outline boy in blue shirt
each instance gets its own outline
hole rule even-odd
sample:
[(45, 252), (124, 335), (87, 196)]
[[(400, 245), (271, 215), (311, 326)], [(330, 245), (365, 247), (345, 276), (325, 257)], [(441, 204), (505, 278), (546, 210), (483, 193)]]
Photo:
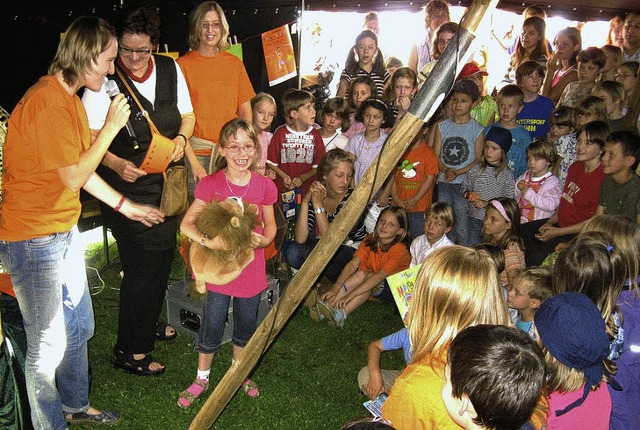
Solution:
[(514, 172), (514, 177), (518, 177), (528, 170), (526, 150), (532, 140), (530, 135), (525, 128), (517, 123), (517, 114), (521, 112), (524, 106), (524, 93), (517, 85), (506, 85), (498, 92), (498, 109), (500, 117), (499, 121), (491, 125), (487, 126), (484, 130), (485, 138), (491, 127), (501, 127), (507, 129), (511, 132), (513, 140), (511, 148), (507, 154), (508, 166)]
[(529, 133), (532, 139), (545, 138), (550, 130), (549, 117), (554, 108), (553, 102), (548, 98), (539, 94), (541, 88), (544, 80), (545, 72), (545, 68), (539, 63), (535, 61), (527, 61), (518, 66), (516, 73), (516, 82), (523, 92), (524, 96), (524, 105), (522, 110), (517, 115), (516, 119), (518, 124), (524, 127)]

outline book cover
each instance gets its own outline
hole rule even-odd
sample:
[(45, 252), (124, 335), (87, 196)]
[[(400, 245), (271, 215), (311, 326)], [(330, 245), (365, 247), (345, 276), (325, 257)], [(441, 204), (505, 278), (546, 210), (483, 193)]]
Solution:
[(398, 309), (403, 319), (408, 311), (408, 308), (414, 288), (415, 281), (418, 273), (422, 265), (419, 264), (397, 273), (386, 278)]

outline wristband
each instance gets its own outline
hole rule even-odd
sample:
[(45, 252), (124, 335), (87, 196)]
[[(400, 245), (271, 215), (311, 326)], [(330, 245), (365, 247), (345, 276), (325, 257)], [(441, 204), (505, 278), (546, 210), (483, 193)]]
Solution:
[(342, 286), (344, 290), (344, 291), (348, 293), (348, 289), (345, 283), (343, 283)]
[(179, 134), (181, 133), (177, 134), (177, 136), (182, 137), (184, 140), (185, 142), (185, 146), (188, 141), (187, 137), (183, 134)]
[(313, 211), (317, 214), (326, 213), (326, 211), (324, 207), (320, 207), (318, 208), (317, 208)]
[(113, 208), (114, 212), (120, 212), (120, 210), (126, 199), (124, 195), (122, 195), (117, 205)]

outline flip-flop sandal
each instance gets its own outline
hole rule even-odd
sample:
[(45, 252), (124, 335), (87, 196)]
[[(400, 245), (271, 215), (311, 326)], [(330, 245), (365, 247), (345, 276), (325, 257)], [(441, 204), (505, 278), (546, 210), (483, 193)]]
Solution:
[(259, 396), (260, 395), (259, 390), (257, 384), (248, 378), (242, 383), (242, 388), (244, 392), (247, 396), (251, 398), (255, 398)]
[(208, 382), (198, 378), (196, 378), (192, 384), (185, 390), (180, 393), (177, 403), (181, 408), (187, 408), (203, 393), (208, 390), (209, 385)]
[[(156, 331), (155, 335), (157, 340), (164, 341), (170, 340), (176, 338), (177, 332), (174, 327), (167, 323), (163, 322), (158, 322), (157, 324)], [(173, 330), (173, 334), (167, 335), (167, 328)]]
[(138, 360), (134, 359), (132, 354), (118, 352), (113, 354), (112, 359), (112, 363), (115, 367), (120, 368), (130, 373), (142, 376), (156, 376), (165, 373), (166, 367), (156, 370), (151, 370), (150, 367), (152, 363), (156, 362), (156, 361), (151, 354), (147, 354), (144, 358)]

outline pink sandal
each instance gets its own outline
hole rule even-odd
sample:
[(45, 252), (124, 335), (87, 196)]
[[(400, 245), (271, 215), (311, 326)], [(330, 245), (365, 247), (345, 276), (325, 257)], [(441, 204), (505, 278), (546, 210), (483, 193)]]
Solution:
[(186, 409), (204, 392), (208, 390), (209, 385), (207, 381), (197, 378), (194, 381), (187, 389), (180, 393), (179, 398), (177, 402), (179, 406)]
[(247, 396), (251, 398), (255, 398), (259, 396), (259, 391), (258, 387), (256, 383), (247, 378), (242, 384), (242, 388), (244, 392)]

